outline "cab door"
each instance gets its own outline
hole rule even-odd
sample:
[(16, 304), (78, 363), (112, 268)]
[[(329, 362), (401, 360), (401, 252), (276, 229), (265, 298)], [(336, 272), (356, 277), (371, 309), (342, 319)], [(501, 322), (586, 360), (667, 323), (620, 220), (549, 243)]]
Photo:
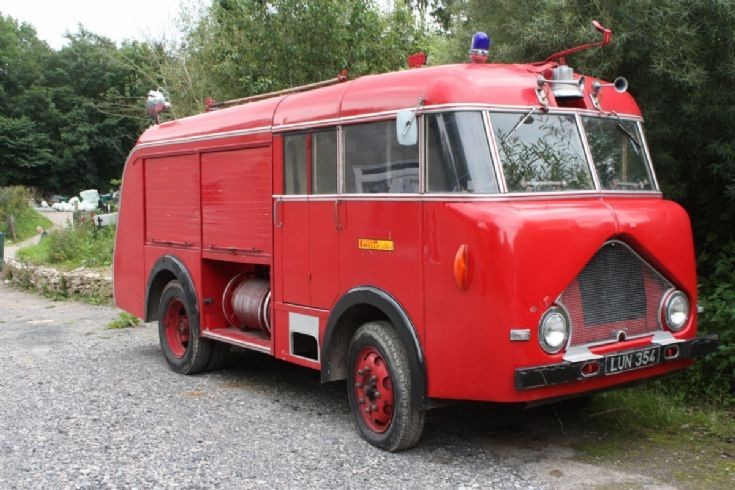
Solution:
[(309, 205), (307, 192), (308, 186), (308, 133), (286, 134), (283, 139), (283, 195), (275, 201), (275, 218), (276, 233), (280, 238), (282, 302), (306, 306), (311, 305), (310, 290), (309, 263)]
[(337, 187), (337, 128), (329, 128), (324, 130), (284, 135), (283, 163), (284, 194), (276, 203), (276, 230), (280, 230), (283, 302), (328, 310), (336, 300), (339, 287), (339, 239)]
[(339, 274), (340, 254), (339, 238), (340, 230), (339, 213), (341, 204), (337, 195), (337, 128), (329, 128), (325, 130), (315, 131), (310, 134), (309, 149), (310, 188), (309, 207), (309, 253), (311, 305), (317, 308), (330, 309), (337, 300), (340, 282)]
[(419, 144), (403, 145), (397, 141), (396, 119), (352, 124), (342, 127), (344, 146), (344, 184), (340, 214), (342, 229), (340, 233), (341, 287), (346, 291), (358, 286), (369, 286), (384, 291), (402, 306), (416, 327), (418, 339), (423, 339), (422, 266), (422, 202), (420, 193)]

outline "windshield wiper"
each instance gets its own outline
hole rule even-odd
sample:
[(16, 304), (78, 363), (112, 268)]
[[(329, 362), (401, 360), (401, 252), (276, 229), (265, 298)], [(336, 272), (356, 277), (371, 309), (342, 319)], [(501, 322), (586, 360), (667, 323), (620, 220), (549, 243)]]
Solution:
[(608, 112), (608, 116), (613, 116), (617, 119), (618, 123), (616, 125), (617, 128), (627, 136), (631, 143), (633, 143), (637, 150), (640, 151), (642, 150), (642, 145), (638, 139), (624, 126), (623, 121), (618, 114), (613, 111), (609, 113)]
[(637, 149), (639, 152), (641, 149), (641, 145), (640, 143), (634, 135), (626, 128), (624, 126), (622, 123), (619, 123), (616, 125), (619, 130), (623, 132), (634, 145)]
[(514, 135), (520, 127), (523, 124), (527, 121), (538, 108), (538, 106), (534, 106), (521, 118), (518, 121), (507, 135), (503, 138), (502, 143), (506, 143), (508, 139)]

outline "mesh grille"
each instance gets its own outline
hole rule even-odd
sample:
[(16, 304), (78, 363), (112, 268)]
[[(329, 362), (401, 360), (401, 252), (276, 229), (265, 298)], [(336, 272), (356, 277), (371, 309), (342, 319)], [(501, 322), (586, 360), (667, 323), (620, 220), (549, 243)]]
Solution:
[(595, 255), (571, 284), (562, 294), (559, 301), (568, 311), (572, 327), (570, 346), (575, 346), (616, 340), (619, 332), (625, 332), (627, 338), (648, 334), (659, 330), (659, 306), (664, 293), (673, 286), (625, 245), (620, 242), (608, 242)]

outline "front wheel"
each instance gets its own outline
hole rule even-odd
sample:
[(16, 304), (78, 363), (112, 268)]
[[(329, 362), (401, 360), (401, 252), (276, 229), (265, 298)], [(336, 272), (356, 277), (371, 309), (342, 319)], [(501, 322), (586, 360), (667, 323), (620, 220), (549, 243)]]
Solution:
[(394, 331), (390, 323), (379, 321), (364, 324), (356, 332), (351, 341), (348, 358), (348, 395), (355, 422), (362, 437), (374, 446), (393, 452), (414, 446), (421, 437), (424, 424), (424, 412), (418, 408), (412, 392), (412, 379), (406, 350)]

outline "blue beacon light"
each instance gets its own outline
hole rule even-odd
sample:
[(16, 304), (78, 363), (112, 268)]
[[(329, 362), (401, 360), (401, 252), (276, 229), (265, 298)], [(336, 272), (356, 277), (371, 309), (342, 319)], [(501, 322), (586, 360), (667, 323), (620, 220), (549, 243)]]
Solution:
[(489, 36), (484, 32), (476, 32), (472, 37), (471, 46), (469, 52), (469, 56), (472, 62), (478, 63), (482, 63), (486, 62), (489, 56), (489, 48), (492, 42)]

